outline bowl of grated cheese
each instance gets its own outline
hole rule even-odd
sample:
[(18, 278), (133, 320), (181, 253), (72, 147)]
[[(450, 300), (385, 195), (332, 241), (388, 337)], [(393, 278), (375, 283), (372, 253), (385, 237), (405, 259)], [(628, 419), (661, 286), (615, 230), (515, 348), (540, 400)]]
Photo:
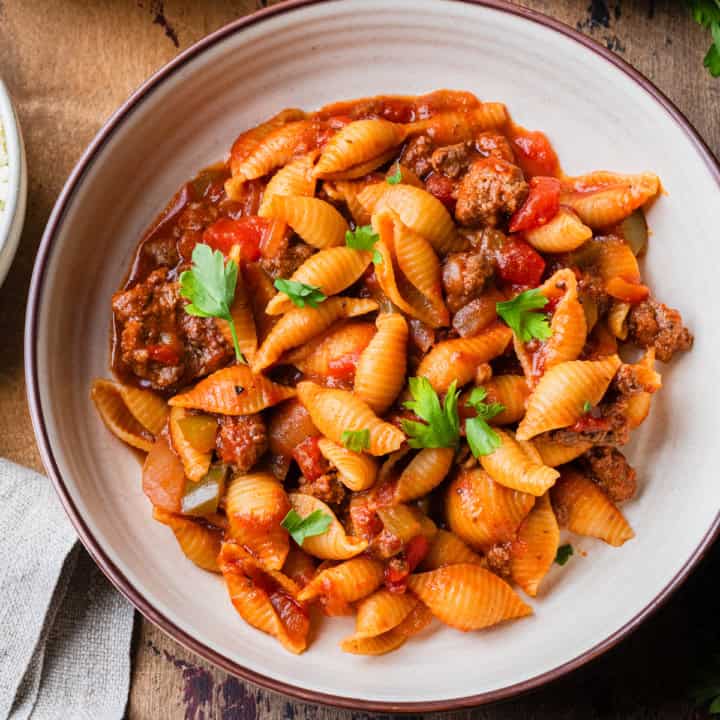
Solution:
[(27, 187), (27, 172), (24, 146), (18, 120), (6, 87), (0, 78), (0, 286), (6, 277), (19, 242), (25, 214)]

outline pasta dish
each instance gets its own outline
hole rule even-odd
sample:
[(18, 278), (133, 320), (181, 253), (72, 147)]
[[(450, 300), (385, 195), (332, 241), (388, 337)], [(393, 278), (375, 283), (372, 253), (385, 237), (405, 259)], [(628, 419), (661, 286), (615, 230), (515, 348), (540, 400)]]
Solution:
[(183, 554), (202, 569), (222, 575), (232, 605), (243, 619), (297, 654), (304, 650), (319, 615), (355, 615), (356, 630), (341, 643), (348, 653), (374, 655), (396, 649), (435, 619), (465, 632), (532, 615), (531, 605), (553, 563), (564, 564), (572, 553), (572, 542), (561, 544), (560, 529), (620, 547), (635, 536), (621, 508), (636, 492), (636, 472), (621, 453), (632, 431), (645, 420), (662, 379), (655, 366), (693, 345), (679, 312), (662, 303), (643, 281), (638, 261), (649, 243), (645, 211), (661, 194), (660, 178), (650, 172), (565, 174), (546, 135), (515, 125), (502, 103), (481, 102), (471, 93), (445, 90), (418, 97), (385, 96), (335, 103), (312, 113), (287, 109), (236, 138), (227, 161), (209, 167), (184, 184), (141, 239), (126, 281), (112, 299), (114, 380), (96, 379), (90, 395), (106, 425), (118, 438), (144, 454), (142, 484), (155, 520), (171, 529)]

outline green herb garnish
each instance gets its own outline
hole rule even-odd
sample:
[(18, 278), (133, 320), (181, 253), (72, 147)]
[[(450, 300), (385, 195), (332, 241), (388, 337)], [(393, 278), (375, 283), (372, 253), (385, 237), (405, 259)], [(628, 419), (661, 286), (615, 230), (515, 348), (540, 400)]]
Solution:
[(586, 400), (583, 405), (583, 413), (587, 414), (591, 412), (593, 407), (591, 402), (588, 400)]
[(555, 561), (558, 565), (563, 566), (567, 563), (569, 559), (574, 553), (573, 547), (569, 544), (566, 544), (559, 547), (557, 551)]
[(534, 338), (541, 340), (546, 340), (553, 334), (545, 314), (534, 312), (536, 310), (542, 308), (548, 303), (548, 299), (536, 288), (521, 293), (511, 300), (504, 302), (500, 302), (496, 304), (497, 313), (513, 331), (522, 342), (527, 342)]
[(341, 438), (342, 444), (348, 449), (355, 452), (361, 452), (370, 448), (370, 433), (368, 429), (362, 429), (364, 430), (352, 431), (343, 431)]
[(402, 173), (401, 168), (399, 162), (396, 166), (396, 170), (393, 174), (386, 177), (386, 182), (391, 185), (395, 185), (401, 183), (402, 179)]
[(374, 232), (370, 224), (365, 226), (359, 226), (353, 231), (347, 231), (345, 237), (346, 246), (357, 250), (368, 251), (373, 250), (373, 261), (376, 265), (382, 263), (382, 256), (378, 251), (374, 249), (375, 244), (379, 239), (379, 235)]
[(453, 381), (446, 393), (442, 407), (438, 395), (428, 380), (423, 377), (409, 378), (409, 387), (413, 400), (404, 403), (404, 407), (412, 411), (426, 423), (403, 419), (402, 428), (409, 437), (408, 443), (411, 448), (428, 448), (457, 447), (459, 440), (459, 417), (457, 408), (459, 392), (456, 388), (457, 382)]
[(720, 0), (686, 0), (686, 3), (690, 9), (695, 21), (704, 28), (710, 31), (712, 43), (704, 58), (703, 63), (713, 77), (720, 77)]
[(487, 422), (505, 410), (505, 406), (500, 403), (487, 404), (483, 402), (487, 395), (485, 387), (476, 387), (471, 393), (466, 404), (476, 410), (477, 416), (466, 420), (465, 428), (468, 444), (474, 456), (478, 457), (491, 454), (502, 444), (501, 438)]
[(694, 701), (697, 706), (708, 705), (708, 712), (712, 715), (720, 714), (720, 654), (716, 653), (709, 657), (702, 658), (698, 665), (690, 692), (690, 696)]
[(288, 531), (297, 544), (301, 546), (306, 538), (323, 534), (327, 531), (332, 523), (332, 517), (325, 514), (319, 509), (312, 512), (307, 517), (303, 518), (293, 509), (290, 509), (280, 524)]
[(280, 292), (284, 293), (292, 302), (296, 306), (302, 308), (307, 305), (315, 309), (319, 304), (328, 298), (319, 287), (287, 279), (279, 278), (274, 281), (274, 287)]
[(223, 254), (219, 250), (213, 251), (210, 246), (200, 243), (194, 247), (192, 255), (192, 268), (180, 274), (180, 295), (190, 301), (184, 308), (186, 313), (199, 317), (214, 317), (226, 320), (230, 328), (237, 362), (245, 362), (245, 358), (240, 350), (234, 321), (230, 311), (234, 298), (238, 274), (238, 264), (231, 259), (225, 262)]

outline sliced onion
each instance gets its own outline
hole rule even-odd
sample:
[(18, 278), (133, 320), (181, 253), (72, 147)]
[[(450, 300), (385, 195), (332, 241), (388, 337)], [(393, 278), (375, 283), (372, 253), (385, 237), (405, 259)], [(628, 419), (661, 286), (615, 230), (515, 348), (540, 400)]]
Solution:
[(648, 229), (644, 213), (642, 209), (638, 208), (619, 225), (622, 234), (636, 257), (641, 255), (646, 250), (648, 241)]

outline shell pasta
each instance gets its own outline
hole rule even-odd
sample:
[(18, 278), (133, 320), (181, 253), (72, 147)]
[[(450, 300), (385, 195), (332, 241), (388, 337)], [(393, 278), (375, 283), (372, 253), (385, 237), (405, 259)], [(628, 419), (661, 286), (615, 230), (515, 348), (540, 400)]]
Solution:
[(238, 136), (225, 162), (213, 164), (186, 183), (139, 242), (129, 275), (112, 299), (112, 379), (96, 379), (89, 392), (99, 417), (97, 430), (143, 454), (142, 486), (163, 541), (173, 542), (181, 573), (209, 572), (227, 593), (227, 610), (295, 655), (312, 645), (325, 616), (355, 616), (339, 644), (350, 664), (422, 643), (428, 624), (474, 632), (541, 612), (543, 596), (577, 577), (562, 570), (571, 553), (559, 543), (577, 544), (583, 558), (603, 544), (618, 548), (634, 539), (638, 508), (632, 505), (639, 475), (623, 455), (623, 446), (648, 417), (663, 380), (656, 366), (691, 348), (694, 339), (677, 310), (662, 303), (647, 282), (642, 262), (650, 234), (645, 214), (662, 193), (661, 180), (651, 172), (565, 174), (547, 136), (517, 125), (502, 102), (482, 102), (467, 92), (442, 90), (426, 96), (379, 96), (335, 103), (311, 112), (290, 108)]

